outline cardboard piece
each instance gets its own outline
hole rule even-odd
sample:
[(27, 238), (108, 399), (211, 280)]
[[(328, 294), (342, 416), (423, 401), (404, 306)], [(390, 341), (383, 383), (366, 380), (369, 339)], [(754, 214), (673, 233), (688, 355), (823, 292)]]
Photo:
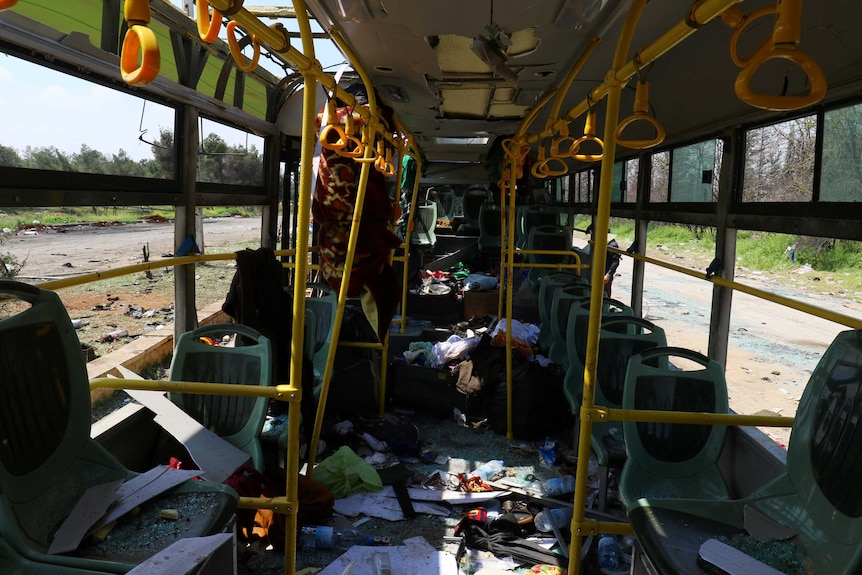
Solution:
[(125, 482), (116, 489), (117, 500), (115, 504), (89, 531), (91, 533), (121, 517), (133, 509), (172, 488), (199, 475), (200, 470), (185, 470), (173, 469), (166, 466), (160, 466)]
[[(166, 397), (163, 392), (133, 390), (126, 390), (130, 396), (156, 414), (154, 421), (186, 447), (199, 469), (198, 475), (204, 475), (207, 480), (222, 483), (238, 468), (250, 462), (250, 455), (239, 449), (205, 428)], [(125, 379), (143, 379), (127, 369), (118, 368)]]
[(127, 575), (187, 575), (193, 572), (197, 575), (236, 575), (236, 551), (233, 533), (223, 533), (205, 537), (187, 538), (181, 539), (138, 565), (127, 573)]
[(394, 573), (432, 573), (438, 575), (458, 575), (459, 571), (454, 554), (436, 550), (422, 536), (406, 539), (403, 546), (354, 546), (326, 567), (317, 575), (343, 575), (348, 567), (352, 565), (351, 575), (378, 575), (376, 558), (381, 554), (388, 556), (390, 564)]
[(730, 575), (782, 575), (781, 572), (734, 548), (715, 539), (709, 539), (700, 547), (699, 554), (700, 559), (710, 566), (714, 566), (721, 572)]
[(124, 481), (119, 480), (108, 483), (92, 486), (82, 495), (69, 515), (56, 532), (48, 550), (49, 555), (69, 552), (77, 549), (83, 539), (95, 523), (105, 514), (108, 509), (120, 496), (115, 492)]

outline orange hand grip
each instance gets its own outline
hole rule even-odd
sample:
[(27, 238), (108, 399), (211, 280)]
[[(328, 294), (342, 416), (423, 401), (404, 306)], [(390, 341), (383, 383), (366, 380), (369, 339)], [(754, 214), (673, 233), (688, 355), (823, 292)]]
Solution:
[(245, 58), (242, 53), (235, 35), (235, 30), (238, 25), (235, 21), (230, 21), (226, 28), (228, 43), (230, 50), (237, 68), (244, 72), (250, 72), (254, 70), (258, 63), (260, 55), (260, 44), (253, 35), (251, 36), (253, 47), (253, 56), (247, 65), (245, 62)]
[(745, 14), (742, 9), (736, 6), (730, 6), (725, 11), (718, 15), (723, 22), (723, 23), (731, 28), (736, 28), (744, 23), (745, 18)]
[(210, 17), (209, 10), (210, 6), (207, 0), (196, 0), (196, 19), (197, 27), (201, 40), (208, 43), (214, 42), (217, 38), (221, 27), (222, 19), (221, 13), (217, 10), (213, 9), (212, 17)]
[(384, 176), (389, 177), (396, 175), (396, 171), (394, 165), (392, 161), (392, 150), (387, 148), (386, 153), (386, 158), (383, 172)]
[(352, 110), (349, 110), (345, 116), (345, 122), (344, 133), (346, 137), (344, 148), (338, 152), (341, 156), (355, 159), (363, 156), (364, 152), (364, 147), (360, 139), (355, 136), (355, 123)]
[[(654, 118), (648, 114), (649, 106), (649, 101), (648, 97), (649, 89), (649, 85), (648, 81), (644, 81), (637, 84), (635, 99), (633, 109), (634, 113), (620, 123), (615, 131), (615, 139), (619, 145), (632, 149), (643, 149), (655, 146), (661, 143), (664, 139), (666, 134), (662, 125)], [(626, 140), (622, 138), (622, 132), (628, 125), (639, 121), (647, 122), (652, 125), (656, 132), (655, 138), (648, 140)]]
[(149, 24), (150, 20), (150, 13), (149, 0), (126, 0), (124, 7), (124, 20), (130, 25), (134, 25)]
[(11, 8), (17, 4), (18, 0), (0, 0), (0, 11), (6, 10)]
[[(129, 85), (147, 85), (157, 77), (160, 67), (160, 53), (157, 39), (153, 31), (144, 25), (133, 25), (128, 28), (124, 38), (120, 56), (120, 66), (122, 79)], [(140, 64), (138, 57), (140, 51)]]
[[(603, 141), (595, 135), (596, 115), (596, 111), (591, 109), (586, 112), (584, 135), (576, 140), (571, 148), (570, 156), (577, 160), (587, 162), (593, 162), (602, 160), (604, 147)], [(594, 142), (598, 144), (602, 151), (600, 154), (583, 154), (579, 153), (580, 145), (588, 142)]]
[(739, 57), (737, 48), (737, 44), (741, 34), (754, 20), (767, 15), (776, 14), (776, 6), (769, 6), (754, 11), (745, 17), (743, 21), (734, 30), (731, 37), (730, 48), (731, 58), (735, 65), (741, 68), (747, 66), (752, 59), (758, 54), (767, 49), (770, 43), (770, 38), (766, 38), (753, 54), (746, 58)]
[[(743, 101), (752, 106), (766, 110), (779, 111), (790, 111), (806, 107), (815, 104), (823, 98), (826, 92), (827, 84), (824, 74), (818, 65), (810, 56), (791, 48), (774, 47), (770, 50), (765, 50), (758, 53), (738, 75), (734, 85), (735, 94)], [(808, 76), (810, 90), (808, 96), (789, 96), (762, 94), (751, 92), (750, 84), (752, 77), (762, 64), (773, 59), (787, 59), (797, 64)]]

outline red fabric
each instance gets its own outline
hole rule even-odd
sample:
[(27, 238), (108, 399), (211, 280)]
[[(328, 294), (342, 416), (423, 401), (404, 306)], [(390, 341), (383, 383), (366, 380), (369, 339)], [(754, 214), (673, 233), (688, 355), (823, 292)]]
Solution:
[[(398, 302), (399, 282), (389, 262), (390, 251), (401, 245), (401, 240), (390, 229), (393, 205), (388, 193), (384, 175), (370, 166), (361, 218), (361, 224), (348, 289), (349, 297), (358, 296), (363, 286), (369, 291), (377, 307), (378, 319), (377, 327), (378, 337), (382, 340), (395, 313)], [(361, 165), (352, 159), (340, 156), (334, 151), (322, 148), (312, 205), (313, 220), (320, 226), (318, 238), (321, 274), (330, 287), (338, 290), (342, 280), (355, 204)], [(347, 113), (347, 108), (338, 108), (339, 119)], [(331, 130), (329, 134), (333, 142), (339, 136)], [(318, 116), (318, 133), (322, 119)]]

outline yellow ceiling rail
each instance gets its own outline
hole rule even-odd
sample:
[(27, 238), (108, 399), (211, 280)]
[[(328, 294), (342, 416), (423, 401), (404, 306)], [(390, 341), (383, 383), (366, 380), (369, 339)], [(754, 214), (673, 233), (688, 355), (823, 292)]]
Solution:
[(120, 55), (120, 67), (122, 79), (129, 85), (147, 85), (157, 77), (160, 67), (160, 53), (157, 39), (154, 33), (148, 26), (151, 18), (149, 0), (126, 0), (124, 7), (124, 18), (129, 26), (124, 37)]

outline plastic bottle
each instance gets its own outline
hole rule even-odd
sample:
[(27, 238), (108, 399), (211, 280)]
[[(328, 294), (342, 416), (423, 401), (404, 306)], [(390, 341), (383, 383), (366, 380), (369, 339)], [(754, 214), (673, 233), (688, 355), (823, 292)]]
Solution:
[(310, 526), (308, 527), (302, 527), (298, 539), (300, 548), (334, 548), (346, 550), (355, 545), (372, 545), (375, 539), (354, 529), (346, 529), (342, 530), (327, 526)]
[(575, 488), (575, 480), (574, 476), (568, 475), (563, 476), (542, 481), (532, 481), (526, 488), (527, 492), (534, 495), (552, 497), (554, 496), (573, 492)]
[(601, 568), (611, 571), (618, 571), (620, 564), (620, 549), (619, 544), (616, 538), (612, 536), (603, 536), (598, 543), (598, 563)]
[(469, 477), (478, 477), (485, 481), (492, 479), (499, 475), (502, 471), (504, 464), (504, 460), (492, 460), (482, 465), (469, 474)]
[(542, 532), (549, 532), (553, 531), (553, 527), (550, 522), (548, 515), (551, 515), (558, 529), (569, 528), (574, 511), (570, 508), (548, 508), (536, 514), (534, 521), (535, 527)]

